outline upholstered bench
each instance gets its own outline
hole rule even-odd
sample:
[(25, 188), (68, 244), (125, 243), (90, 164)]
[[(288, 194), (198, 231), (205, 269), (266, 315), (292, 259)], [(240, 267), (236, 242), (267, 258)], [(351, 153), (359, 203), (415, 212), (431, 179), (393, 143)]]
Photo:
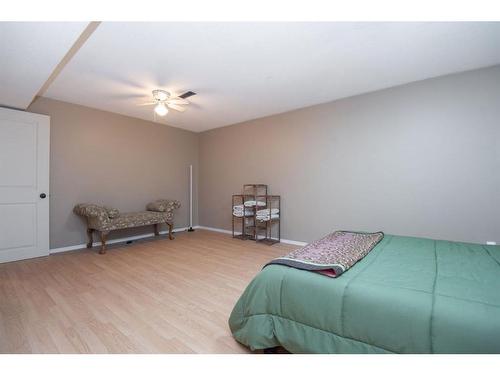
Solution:
[(145, 211), (125, 213), (120, 213), (117, 209), (93, 204), (82, 203), (75, 206), (73, 212), (86, 218), (88, 239), (87, 248), (92, 248), (93, 244), (93, 235), (94, 231), (100, 232), (101, 244), (100, 254), (106, 253), (106, 239), (110, 231), (115, 230), (150, 225), (154, 225), (154, 232), (155, 236), (159, 235), (159, 224), (167, 224), (169, 231), (169, 236), (170, 240), (174, 239), (172, 234), (173, 220), (173, 210), (180, 207), (180, 202), (173, 200), (157, 200), (148, 204)]

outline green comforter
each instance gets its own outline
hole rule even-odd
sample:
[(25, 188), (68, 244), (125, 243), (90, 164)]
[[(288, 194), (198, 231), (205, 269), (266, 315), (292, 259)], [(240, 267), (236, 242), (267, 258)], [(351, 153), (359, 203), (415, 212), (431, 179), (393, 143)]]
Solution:
[(500, 353), (500, 246), (489, 246), (386, 235), (384, 239), (363, 259), (347, 272), (335, 279), (311, 272), (280, 265), (271, 265), (264, 268), (248, 286), (234, 308), (229, 320), (230, 327), (236, 340), (253, 349), (281, 346), (294, 353)]

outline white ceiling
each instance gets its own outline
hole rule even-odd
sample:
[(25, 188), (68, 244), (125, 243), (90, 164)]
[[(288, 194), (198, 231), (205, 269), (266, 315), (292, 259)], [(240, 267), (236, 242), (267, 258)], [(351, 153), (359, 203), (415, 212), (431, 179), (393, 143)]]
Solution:
[(85, 28), (88, 23), (39, 22), (0, 22), (0, 105), (22, 109), (26, 109), (59, 63)]
[(170, 112), (162, 121), (170, 125), (195, 131), (201, 131), (423, 79), (493, 65), (500, 64), (500, 23), (119, 23), (103, 22), (66, 66), (44, 94), (48, 97), (150, 120), (154, 120), (152, 108), (137, 105), (151, 99), (151, 89), (162, 88), (177, 94), (191, 89), (199, 94), (190, 99), (192, 103), (184, 113)]

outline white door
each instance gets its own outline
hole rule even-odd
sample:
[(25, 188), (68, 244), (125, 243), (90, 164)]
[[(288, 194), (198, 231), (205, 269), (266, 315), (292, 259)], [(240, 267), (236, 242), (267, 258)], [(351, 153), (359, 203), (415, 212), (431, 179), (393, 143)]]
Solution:
[(0, 108), (0, 262), (4, 262), (49, 255), (49, 135), (50, 117), (26, 112)]

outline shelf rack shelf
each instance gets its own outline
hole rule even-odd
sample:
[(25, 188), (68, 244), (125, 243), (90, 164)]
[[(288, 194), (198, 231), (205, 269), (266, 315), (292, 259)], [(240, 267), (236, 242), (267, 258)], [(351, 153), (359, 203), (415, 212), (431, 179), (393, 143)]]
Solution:
[[(265, 199), (266, 203), (264, 210), (268, 211), (267, 216), (265, 220), (259, 220), (256, 215), (256, 241), (271, 245), (275, 244), (280, 242), (281, 236), (281, 225), (280, 221), (281, 217), (281, 197), (278, 195), (266, 195), (262, 196), (257, 196), (257, 199)], [(259, 231), (264, 231), (265, 235), (263, 236), (259, 236)], [(273, 227), (276, 233), (273, 237)]]
[[(280, 242), (280, 227), (281, 209), (280, 196), (276, 195), (269, 195), (267, 185), (263, 184), (243, 184), (242, 194), (238, 194), (232, 195), (232, 237), (244, 240), (252, 240), (270, 245)], [(277, 229), (275, 234), (273, 237), (273, 228)], [(238, 235), (236, 229), (240, 227), (240, 232)], [(266, 216), (265, 210), (269, 210)]]

